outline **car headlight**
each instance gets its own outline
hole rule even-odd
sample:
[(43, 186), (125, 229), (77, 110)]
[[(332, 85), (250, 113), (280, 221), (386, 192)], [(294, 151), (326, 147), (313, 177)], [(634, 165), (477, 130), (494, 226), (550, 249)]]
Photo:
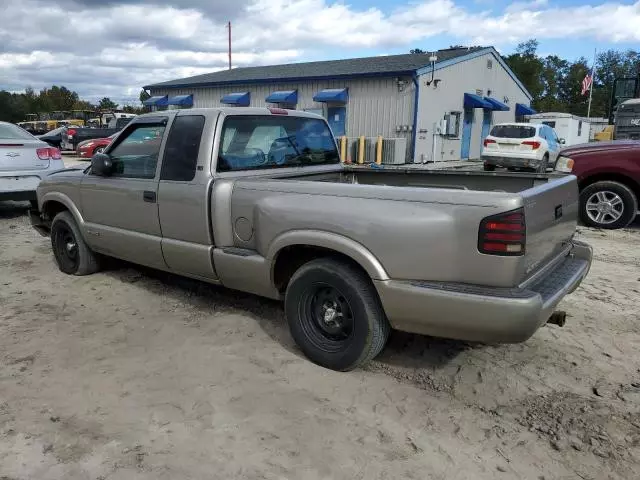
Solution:
[(90, 142), (83, 144), (82, 147), (89, 147), (93, 146), (94, 142)]
[(560, 172), (567, 173), (571, 173), (573, 169), (574, 165), (574, 160), (568, 157), (559, 156), (556, 163), (555, 170)]

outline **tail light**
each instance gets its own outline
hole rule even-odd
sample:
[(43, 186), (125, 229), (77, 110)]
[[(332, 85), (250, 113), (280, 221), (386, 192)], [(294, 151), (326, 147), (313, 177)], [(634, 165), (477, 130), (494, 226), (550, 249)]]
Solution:
[(47, 147), (43, 148), (38, 148), (36, 151), (37, 155), (40, 160), (58, 160), (62, 158), (60, 152), (57, 148), (51, 147)]
[(490, 144), (492, 144), (496, 143), (496, 141), (492, 139), (487, 139), (489, 138), (485, 139), (483, 143), (484, 147), (486, 147)]
[(271, 114), (278, 115), (288, 115), (288, 111), (286, 109), (278, 108), (268, 108)]
[(541, 143), (537, 141), (524, 141), (520, 144), (531, 146), (531, 149), (534, 150), (538, 149), (541, 145)]
[(77, 133), (75, 129), (68, 129), (67, 132), (68, 137), (73, 137)]
[(520, 209), (488, 217), (482, 220), (479, 228), (478, 249), (481, 253), (494, 255), (509, 256), (519, 256), (524, 255), (525, 251), (526, 235), (526, 228), (524, 210)]

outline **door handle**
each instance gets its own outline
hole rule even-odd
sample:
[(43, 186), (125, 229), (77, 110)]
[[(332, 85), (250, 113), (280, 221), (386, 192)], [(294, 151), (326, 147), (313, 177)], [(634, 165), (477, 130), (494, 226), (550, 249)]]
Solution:
[(156, 193), (153, 191), (144, 191), (143, 194), (143, 199), (145, 202), (154, 203), (156, 202)]

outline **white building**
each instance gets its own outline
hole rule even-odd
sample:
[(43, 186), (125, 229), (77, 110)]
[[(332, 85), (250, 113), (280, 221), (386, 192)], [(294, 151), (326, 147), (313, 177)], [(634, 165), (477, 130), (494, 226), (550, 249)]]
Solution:
[(530, 107), (531, 96), (503, 61), (495, 49), (489, 48), (456, 48), (437, 51), (432, 54), (411, 54), (232, 69), (145, 86), (153, 97), (145, 103), (161, 108), (173, 105), (203, 107), (230, 106), (278, 106), (316, 112), (327, 118), (335, 136), (401, 138), (407, 139), (406, 161), (425, 162), (479, 157), (482, 140), (488, 134), (492, 124), (514, 120), (518, 117), (535, 113)]
[(564, 145), (573, 145), (590, 142), (590, 131), (591, 127), (590, 123), (583, 118), (568, 113), (550, 112), (545, 113), (539, 113), (529, 116), (529, 122), (536, 124), (544, 124), (549, 126), (555, 130), (559, 138), (566, 140)]

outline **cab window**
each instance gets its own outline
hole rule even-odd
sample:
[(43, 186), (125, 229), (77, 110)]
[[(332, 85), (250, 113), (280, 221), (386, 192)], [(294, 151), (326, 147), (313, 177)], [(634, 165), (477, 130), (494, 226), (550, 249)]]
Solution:
[(155, 177), (156, 170), (161, 144), (165, 129), (165, 124), (137, 124), (123, 134), (117, 144), (109, 152), (113, 165), (112, 177), (139, 178), (151, 179)]

